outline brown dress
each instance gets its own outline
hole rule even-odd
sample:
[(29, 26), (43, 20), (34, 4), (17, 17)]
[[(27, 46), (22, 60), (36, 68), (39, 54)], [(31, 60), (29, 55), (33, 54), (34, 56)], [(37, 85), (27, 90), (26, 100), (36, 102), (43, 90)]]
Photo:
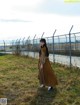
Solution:
[[(54, 71), (53, 71), (48, 57), (44, 56), (46, 55), (46, 49), (45, 45), (42, 49), (41, 47), (41, 56), (39, 58), (38, 66), (39, 70), (39, 72), (38, 79), (39, 77), (40, 84), (44, 84), (46, 86), (52, 86), (53, 87), (58, 84), (56, 76), (55, 77)], [(43, 69), (40, 68), (40, 65), (43, 64)]]

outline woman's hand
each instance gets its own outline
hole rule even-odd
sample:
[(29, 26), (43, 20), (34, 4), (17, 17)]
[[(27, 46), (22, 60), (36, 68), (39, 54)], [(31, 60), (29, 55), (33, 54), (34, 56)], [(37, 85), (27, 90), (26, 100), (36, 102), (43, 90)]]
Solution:
[(43, 69), (43, 64), (41, 64), (40, 68)]

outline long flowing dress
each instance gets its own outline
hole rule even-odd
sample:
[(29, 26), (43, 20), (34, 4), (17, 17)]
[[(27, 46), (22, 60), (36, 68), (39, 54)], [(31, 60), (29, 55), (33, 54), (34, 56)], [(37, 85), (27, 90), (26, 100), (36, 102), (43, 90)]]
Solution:
[[(39, 72), (38, 79), (39, 77), (40, 84), (44, 84), (46, 86), (50, 86), (54, 87), (54, 86), (58, 85), (58, 82), (54, 72), (52, 69), (50, 62), (48, 57), (46, 57), (46, 47), (45, 46), (41, 48), (41, 55), (39, 56), (39, 60), (38, 64)], [(42, 70), (40, 66), (41, 66), (42, 63), (43, 64), (43, 68)]]

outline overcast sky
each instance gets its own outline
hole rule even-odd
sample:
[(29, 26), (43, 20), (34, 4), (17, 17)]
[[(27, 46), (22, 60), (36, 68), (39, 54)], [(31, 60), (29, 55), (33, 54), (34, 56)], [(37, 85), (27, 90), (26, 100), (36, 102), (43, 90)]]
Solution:
[(55, 29), (57, 29), (57, 33), (55, 34), (61, 34), (68, 33), (71, 26), (72, 25), (74, 25), (72, 32), (75, 32), (80, 31), (80, 2), (74, 2), (68, 3), (70, 2), (64, 2), (64, 0), (0, 0), (0, 40), (6, 40), (11, 39), (11, 40), (19, 38), (23, 38), (26, 37), (26, 38), (30, 35), (32, 39), (36, 33), (39, 38), (43, 32), (45, 32), (44, 36), (51, 36)]

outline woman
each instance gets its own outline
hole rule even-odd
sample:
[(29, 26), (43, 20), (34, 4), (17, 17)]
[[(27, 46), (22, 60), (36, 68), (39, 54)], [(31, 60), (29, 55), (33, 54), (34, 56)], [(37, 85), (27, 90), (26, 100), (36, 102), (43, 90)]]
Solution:
[(41, 48), (39, 54), (39, 61), (38, 65), (39, 71), (39, 79), (41, 86), (39, 87), (43, 87), (48, 86), (48, 90), (54, 89), (52, 88), (54, 87), (58, 84), (57, 79), (51, 67), (50, 62), (48, 56), (49, 58), (49, 54), (48, 49), (46, 44), (46, 40), (45, 39), (41, 39), (40, 42), (40, 46)]

